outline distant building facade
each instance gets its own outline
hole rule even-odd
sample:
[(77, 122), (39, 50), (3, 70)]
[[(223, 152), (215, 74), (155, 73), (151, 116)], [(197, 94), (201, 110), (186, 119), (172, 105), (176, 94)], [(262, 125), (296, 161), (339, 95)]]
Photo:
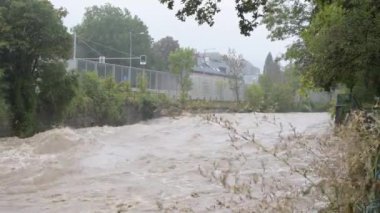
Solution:
[[(203, 73), (213, 74), (216, 75), (224, 75), (228, 76), (230, 70), (228, 65), (224, 59), (223, 55), (219, 53), (213, 52), (209, 52), (211, 53), (197, 53), (196, 56), (197, 64), (194, 69), (194, 72)], [(260, 69), (251, 64), (249, 61), (245, 60), (245, 65), (243, 71), (244, 84), (248, 84), (257, 83), (260, 73)]]
[[(206, 99), (222, 100), (229, 101), (235, 99), (234, 94), (230, 86), (230, 69), (224, 58), (222, 54), (214, 52), (208, 53), (196, 53), (196, 65), (191, 76), (193, 84), (193, 88), (191, 92), (194, 98), (202, 97), (206, 96)], [(260, 74), (260, 70), (245, 59), (245, 65), (243, 71), (243, 78), (244, 84), (241, 85), (240, 91), (241, 97), (239, 98), (244, 98), (245, 87), (250, 84), (257, 83)]]

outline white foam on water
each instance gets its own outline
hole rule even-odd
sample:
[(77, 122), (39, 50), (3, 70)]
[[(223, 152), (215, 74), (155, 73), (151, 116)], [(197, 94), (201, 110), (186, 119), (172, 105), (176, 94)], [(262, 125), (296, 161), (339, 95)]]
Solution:
[[(230, 208), (254, 208), (258, 203), (238, 201), (238, 196), (227, 188), (236, 181), (244, 181), (250, 176), (265, 177), (269, 181), (271, 177), (282, 178), (285, 183), (302, 188), (306, 181), (295, 174), (291, 174), (288, 168), (269, 154), (264, 153), (252, 144), (244, 144), (242, 149), (247, 158), (245, 163), (241, 164), (236, 151), (230, 144), (228, 131), (216, 124), (208, 122), (200, 116), (187, 115), (175, 118), (161, 118), (129, 126), (115, 127), (97, 127), (74, 130), (68, 128), (56, 129), (45, 132), (28, 139), (6, 138), (0, 140), (0, 212), (108, 212), (123, 211), (142, 212), (146, 211), (155, 212), (162, 208), (183, 211), (190, 208), (196, 212), (206, 212), (218, 205), (218, 199), (230, 203)], [(271, 147), (279, 142), (279, 135), (285, 137), (296, 132), (300, 134), (322, 135), (328, 131), (330, 123), (329, 115), (325, 113), (299, 113), (277, 114), (249, 113), (245, 114), (217, 114), (233, 122), (239, 131), (254, 134), (256, 139), (266, 146)], [(225, 188), (218, 179), (229, 169), (239, 175), (238, 180), (232, 175), (228, 177)], [(259, 188), (252, 194), (259, 198), (265, 194)], [(308, 156), (302, 156), (300, 165), (310, 160)], [(230, 211), (225, 208), (216, 208), (217, 212)], [(279, 195), (287, 193), (284, 191), (273, 191)], [(266, 172), (261, 168), (264, 161)]]

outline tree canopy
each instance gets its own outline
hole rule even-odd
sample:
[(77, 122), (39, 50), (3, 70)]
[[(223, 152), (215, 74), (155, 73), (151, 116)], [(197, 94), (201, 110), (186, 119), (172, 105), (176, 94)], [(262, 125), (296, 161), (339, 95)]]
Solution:
[(263, 70), (263, 75), (269, 76), (268, 77), (268, 79), (272, 81), (274, 83), (279, 83), (282, 81), (283, 77), (283, 73), (281, 71), (280, 66), (274, 59), (273, 61), (273, 57), (271, 53), (268, 53), (267, 57), (266, 58)]
[[(251, 1), (235, 0), (235, 9), (239, 18), (239, 26), (242, 34), (248, 36), (260, 23), (265, 24), (270, 32), (269, 36), (272, 40), (285, 39), (291, 37), (296, 38), (296, 41), (288, 50), (284, 58), (293, 61), (301, 73), (305, 82), (311, 83), (315, 86), (330, 90), (338, 84), (344, 84), (353, 91), (360, 81), (376, 94), (380, 96), (380, 8), (377, 0), (365, 0), (361, 1), (353, 0), (259, 0)], [(199, 24), (207, 23), (212, 26), (214, 22), (214, 17), (220, 10), (221, 1), (205, 0), (194, 1), (184, 0), (176, 15), (179, 19), (184, 21), (186, 17), (194, 15)], [(159, 0), (170, 9), (175, 8), (175, 0)]]
[(179, 78), (178, 79), (181, 94), (180, 97), (183, 104), (188, 97), (188, 92), (190, 91), (192, 84), (190, 77), (190, 72), (191, 74), (192, 69), (195, 65), (194, 50), (190, 48), (180, 48), (175, 51), (170, 53), (169, 57), (169, 61), (170, 71)]
[(4, 81), (7, 86), (5, 90), (5, 95), (12, 111), (12, 125), (17, 135), (22, 136), (27, 136), (33, 134), (36, 130), (36, 115), (38, 90), (36, 86), (41, 72), (41, 65), (57, 61), (68, 57), (70, 53), (71, 41), (71, 37), (62, 23), (62, 18), (66, 15), (66, 11), (62, 9), (54, 9), (53, 5), (48, 1), (32, 0), (5, 0), (0, 2), (0, 67), (4, 72)]
[[(176, 15), (179, 20), (185, 21), (187, 16), (195, 16), (195, 20), (200, 24), (204, 24), (205, 23), (211, 26), (214, 24), (214, 16), (221, 11), (219, 7), (221, 0), (183, 0), (181, 1), (182, 7), (177, 11)], [(247, 36), (260, 24), (260, 19), (267, 10), (268, 0), (256, 0), (252, 1), (240, 0), (235, 0), (235, 7), (239, 21), (239, 26), (242, 34)], [(161, 3), (166, 5), (169, 9), (173, 10), (175, 5), (175, 0), (159, 0)]]
[(153, 43), (152, 48), (152, 54), (153, 66), (155, 66), (155, 69), (166, 70), (169, 68), (169, 63), (168, 61), (170, 53), (175, 51), (176, 50), (180, 47), (178, 41), (173, 39), (173, 37), (168, 36), (166, 37), (161, 39)]
[[(349, 0), (343, 1), (337, 0), (329, 1), (315, 0), (313, 1), (301, 1), (295, 6), (289, 9), (287, 5), (276, 5), (277, 10), (267, 14), (263, 21), (271, 32), (271, 39), (282, 39), (291, 36), (298, 36), (297, 40), (288, 50), (285, 58), (295, 62), (303, 77), (303, 82), (329, 90), (333, 89), (339, 84), (343, 84), (348, 87), (353, 92), (356, 86), (362, 85), (366, 85), (367, 91), (371, 91), (375, 94), (380, 95), (380, 65), (379, 61), (380, 49), (380, 32), (379, 28), (380, 18), (380, 10), (378, 4), (373, 0), (367, 0), (361, 1)], [(302, 13), (299, 9), (305, 8)]]
[(338, 83), (342, 83), (352, 90), (359, 81), (365, 81), (367, 86), (376, 90), (378, 95), (380, 95), (380, 15), (380, 8), (376, 6), (374, 1), (364, 0), (359, 2), (350, 0), (350, 4), (343, 4), (337, 1), (331, 4), (320, 6), (320, 11), (315, 16), (309, 26), (301, 35), (310, 56), (309, 62), (306, 67), (306, 71), (314, 82), (319, 86), (326, 88), (330, 88)]
[[(79, 48), (78, 53), (78, 57), (97, 57), (101, 56), (112, 57), (129, 57), (130, 49), (130, 45), (132, 42), (132, 56), (149, 55), (152, 42), (152, 38), (149, 34), (147, 27), (140, 18), (136, 16), (132, 16), (128, 10), (115, 7), (110, 4), (106, 4), (101, 6), (94, 6), (87, 8), (82, 23), (75, 27), (75, 31), (79, 38), (78, 42)], [(129, 60), (125, 60), (122, 64), (129, 65)], [(138, 66), (138, 62), (134, 61), (132, 65)], [(119, 59), (118, 61), (113, 61), (113, 63), (122, 63)]]

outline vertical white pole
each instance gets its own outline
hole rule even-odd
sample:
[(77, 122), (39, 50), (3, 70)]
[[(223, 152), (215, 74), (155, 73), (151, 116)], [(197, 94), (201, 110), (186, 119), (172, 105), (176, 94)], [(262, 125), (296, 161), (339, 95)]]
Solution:
[(115, 82), (117, 82), (116, 76), (115, 65), (116, 64), (113, 64), (112, 75)]
[(155, 88), (158, 92), (159, 87), (158, 86), (158, 77), (159, 73), (157, 72), (155, 72)]
[(132, 33), (130, 30), (129, 34), (130, 42), (130, 48), (129, 52), (130, 52), (129, 68), (128, 79), (131, 85), (132, 81), (131, 80), (131, 74), (132, 58)]
[(76, 56), (77, 42), (77, 35), (75, 31), (74, 34), (74, 39), (73, 43), (74, 41), (73, 46), (73, 59), (76, 60)]

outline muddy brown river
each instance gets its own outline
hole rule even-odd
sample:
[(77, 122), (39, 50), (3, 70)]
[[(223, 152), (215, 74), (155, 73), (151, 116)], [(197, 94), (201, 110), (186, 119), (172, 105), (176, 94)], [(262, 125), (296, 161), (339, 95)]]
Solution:
[[(213, 122), (209, 122), (201, 115), (185, 115), (177, 118), (161, 118), (128, 126), (116, 127), (97, 127), (81, 129), (60, 128), (48, 131), (27, 139), (9, 138), (0, 138), (0, 212), (161, 212), (275, 212), (262, 205), (304, 189), (308, 184), (302, 176), (294, 173), (283, 163), (270, 154), (251, 143), (246, 143), (237, 138), (238, 148), (231, 143), (231, 131)], [(331, 126), (330, 116), (325, 113), (303, 113), (269, 114), (252, 113), (250, 114), (219, 114), (215, 115), (230, 121), (238, 131), (251, 136), (261, 144), (271, 149), (279, 143), (286, 143), (282, 139), (295, 134), (317, 137), (327, 133)], [(310, 212), (318, 210), (318, 201), (306, 196), (294, 200), (298, 212)], [(294, 150), (297, 154), (291, 159), (294, 164), (306, 166), (312, 161), (311, 157), (301, 150)]]

